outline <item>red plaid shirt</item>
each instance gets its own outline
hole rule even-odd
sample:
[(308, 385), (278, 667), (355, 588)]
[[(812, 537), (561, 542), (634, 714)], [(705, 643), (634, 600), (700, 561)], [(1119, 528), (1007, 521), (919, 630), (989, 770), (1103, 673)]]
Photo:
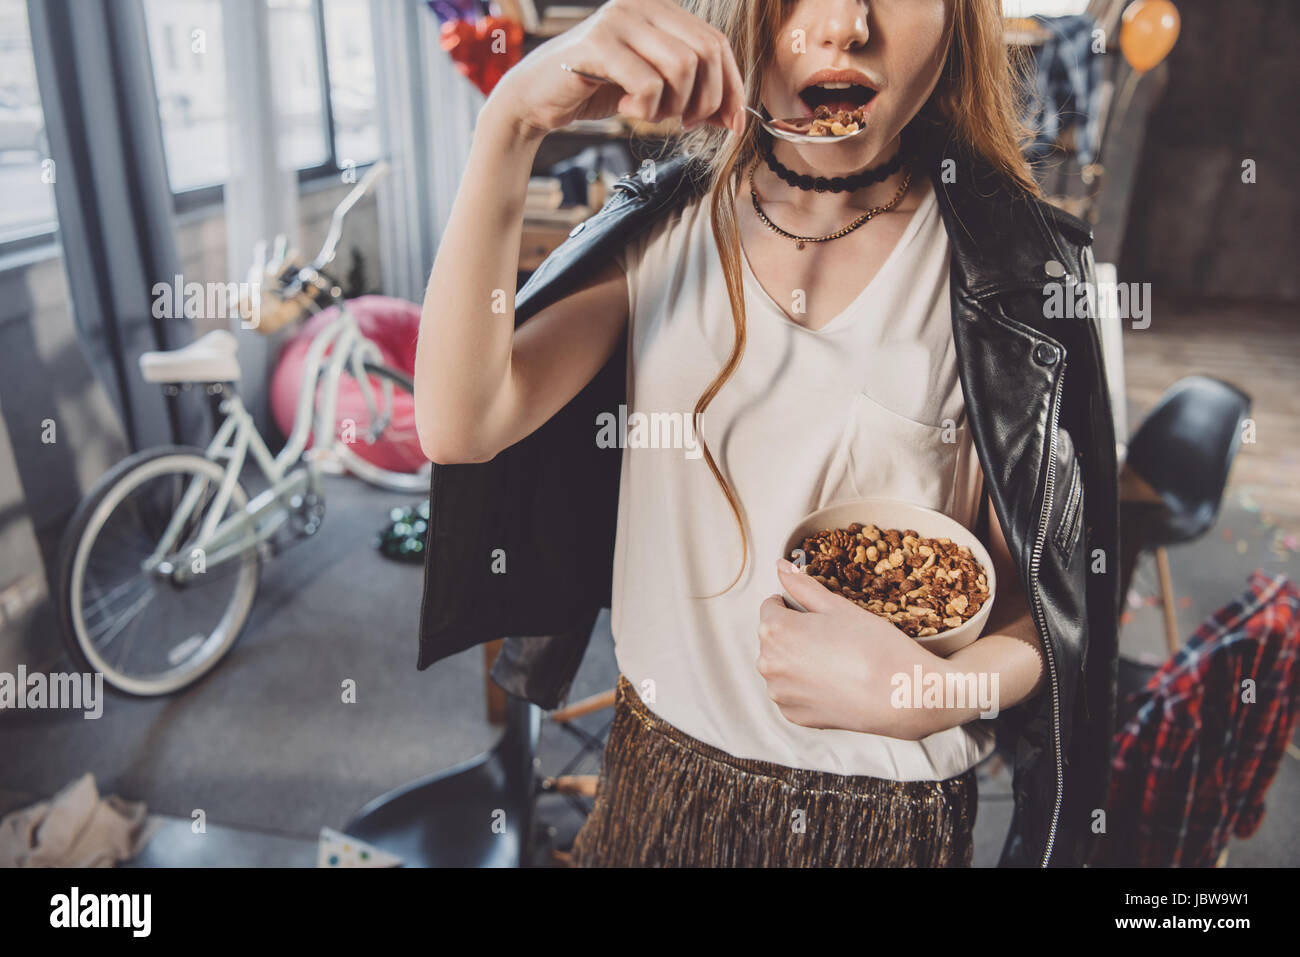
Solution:
[(1300, 593), (1284, 576), (1270, 577), (1257, 569), (1245, 594), (1204, 622), (1181, 650), (1155, 674), (1135, 700), (1137, 712), (1116, 735), (1110, 798), (1111, 818), (1118, 826), (1104, 846), (1109, 862), (1148, 867), (1200, 867), (1212, 865), (1231, 834), (1246, 839), (1259, 827), (1264, 811), (1264, 796), (1276, 772), (1300, 711)]

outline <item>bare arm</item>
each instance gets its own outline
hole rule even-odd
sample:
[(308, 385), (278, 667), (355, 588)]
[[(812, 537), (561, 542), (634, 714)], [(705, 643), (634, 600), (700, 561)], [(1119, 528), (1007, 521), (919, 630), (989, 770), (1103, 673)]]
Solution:
[[(1021, 587), (1001, 526), (990, 501), (988, 509), (990, 520), (990, 556), (993, 560), (997, 584), (997, 596), (983, 635), (976, 641), (947, 657), (945, 671), (957, 674), (998, 674), (998, 710), (1004, 710), (1032, 698), (1042, 690), (1045, 677), (1043, 650), (1025, 593)], [(917, 713), (920, 721), (917, 731), (918, 737), (964, 724), (979, 717), (981, 707), (934, 709)]]
[(521, 238), (524, 200), (531, 164), (540, 138), (485, 108), (478, 124), (468, 162), (426, 292), (416, 356), (416, 422), (422, 446), (429, 459), (441, 463), (483, 461), (535, 430), (580, 390), (602, 366), (613, 349), (627, 314), (627, 291), (624, 273), (612, 263), (573, 293), (547, 308), (515, 333), (513, 301)]
[[(626, 279), (616, 264), (608, 263), (571, 294), (544, 309), (515, 332), (513, 299), (528, 177), (542, 136), (574, 120), (618, 112), (653, 121), (680, 116), (685, 123), (709, 122), (739, 131), (743, 87), (734, 57), (722, 34), (668, 0), (613, 0), (580, 26), (539, 48), (503, 77), (480, 114), (467, 165), (434, 266), (423, 306), (415, 370), (416, 422), (422, 448), (429, 458), (438, 463), (485, 461), (538, 428), (589, 382), (611, 354), (627, 316)], [(559, 68), (562, 61), (577, 70), (610, 77), (614, 84), (596, 83)]]

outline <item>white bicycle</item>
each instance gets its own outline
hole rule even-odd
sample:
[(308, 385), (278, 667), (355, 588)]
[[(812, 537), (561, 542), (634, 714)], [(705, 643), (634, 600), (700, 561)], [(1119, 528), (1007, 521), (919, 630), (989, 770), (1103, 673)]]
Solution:
[[(170, 446), (143, 450), (125, 459), (103, 476), (77, 508), (61, 541), (57, 602), (66, 646), (83, 669), (102, 673), (109, 686), (133, 695), (167, 695), (191, 684), (212, 669), (236, 642), (253, 605), (263, 563), (288, 541), (316, 534), (324, 517), (321, 470), (338, 466), (382, 488), (407, 493), (427, 493), (431, 464), (419, 453), (412, 416), (400, 414), (395, 397), (414, 388), (408, 374), (384, 365), (379, 348), (363, 335), (335, 283), (323, 270), (333, 259), (346, 214), (386, 169), (377, 163), (335, 210), (324, 246), (313, 262), (304, 266), (287, 255), (282, 237), (269, 264), (258, 263), (263, 278), (259, 316), (278, 327), (335, 304), (339, 314), (315, 338), (308, 349), (293, 427), (282, 450), (273, 457), (234, 387), (240, 377), (234, 334), (219, 329), (180, 349), (145, 354), (139, 359), (142, 377), (171, 391), (203, 385), (224, 417), (207, 449)], [(352, 379), (364, 400), (364, 412), (340, 422), (337, 413), (340, 387), (346, 376)], [(250, 459), (266, 480), (266, 488), (250, 500), (240, 479)], [(359, 446), (383, 441), (386, 469), (362, 455)]]

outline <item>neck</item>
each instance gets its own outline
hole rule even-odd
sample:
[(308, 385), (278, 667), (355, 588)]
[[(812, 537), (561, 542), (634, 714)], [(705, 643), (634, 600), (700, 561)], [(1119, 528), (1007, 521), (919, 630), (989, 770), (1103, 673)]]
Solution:
[[(829, 211), (859, 207), (874, 207), (893, 194), (902, 181), (904, 170), (901, 166), (886, 178), (853, 191), (840, 190), (819, 192), (790, 185), (788, 172), (778, 176), (761, 158), (756, 182), (761, 190), (775, 202), (788, 203), (790, 207), (812, 211)], [(772, 159), (791, 173), (810, 178), (844, 179), (892, 164), (901, 148), (901, 137), (895, 137), (865, 163), (852, 169), (831, 171), (809, 163), (793, 145), (779, 139), (772, 143)], [(815, 160), (823, 158), (816, 153), (816, 146), (804, 151), (813, 153)]]
[[(760, 157), (753, 181), (761, 199), (767, 202), (784, 204), (795, 213), (812, 217), (833, 219), (852, 211), (870, 208), (886, 203), (899, 189), (907, 168), (906, 164), (884, 180), (853, 192), (819, 192), (792, 187), (773, 172)], [(900, 148), (900, 137), (895, 137), (886, 147), (857, 169), (830, 174), (810, 167), (791, 144), (778, 139), (773, 145), (773, 155), (780, 164), (797, 173), (824, 177), (847, 176), (888, 162)], [(913, 172), (914, 183), (917, 175)]]

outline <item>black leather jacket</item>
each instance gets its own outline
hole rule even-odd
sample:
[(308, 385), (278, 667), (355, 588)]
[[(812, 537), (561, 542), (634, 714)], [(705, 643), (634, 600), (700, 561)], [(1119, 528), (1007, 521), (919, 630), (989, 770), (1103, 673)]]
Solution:
[[(968, 421), (991, 498), (1045, 648), (1048, 677), (1044, 692), (999, 716), (999, 736), (1014, 752), (1014, 816), (1001, 859), (1002, 865), (1080, 865), (1090, 857), (1095, 813), (1106, 807), (1114, 700), (1118, 612), (1117, 471), (1114, 433), (1096, 323), (1089, 317), (1045, 318), (1045, 283), (1093, 282), (1090, 230), (1077, 219), (1020, 191), (975, 160), (928, 164), (950, 241), (952, 324)], [(435, 466), (431, 486), (431, 513), (417, 668), (485, 641), (507, 637), (492, 676), (504, 688), (549, 709), (560, 704), (579, 665), (598, 611), (609, 606), (621, 457), (594, 442), (598, 413), (615, 410), (625, 397), (625, 342), (586, 388), (536, 432), (484, 463)], [(679, 157), (619, 181), (604, 206), (545, 260), (516, 296), (516, 321), (523, 321), (562, 296), (621, 244), (700, 190), (694, 166)]]

